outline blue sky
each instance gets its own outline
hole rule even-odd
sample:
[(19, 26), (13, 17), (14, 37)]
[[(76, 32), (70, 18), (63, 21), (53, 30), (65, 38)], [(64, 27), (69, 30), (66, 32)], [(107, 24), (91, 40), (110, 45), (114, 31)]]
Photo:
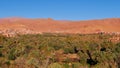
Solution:
[(56, 20), (86, 20), (95, 19), (112, 18), (120, 18), (120, 0), (0, 0), (0, 18), (12, 17), (16, 17), (31, 18), (52, 18)]

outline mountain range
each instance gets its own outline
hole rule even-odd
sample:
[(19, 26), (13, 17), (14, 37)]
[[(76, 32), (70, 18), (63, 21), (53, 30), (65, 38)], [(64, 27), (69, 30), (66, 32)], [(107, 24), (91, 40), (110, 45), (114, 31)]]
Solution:
[(84, 34), (88, 33), (86, 34), (90, 33), (105, 32), (112, 32), (117, 33), (115, 32), (120, 32), (120, 18), (110, 18), (106, 19), (92, 20), (87, 20), (77, 21), (61, 20), (54, 20), (50, 18), (44, 19), (36, 19), (20, 18), (1, 18), (0, 21), (0, 33), (3, 34), (12, 34), (16, 33), (27, 34), (44, 33), (44, 32), (49, 33), (86, 33)]

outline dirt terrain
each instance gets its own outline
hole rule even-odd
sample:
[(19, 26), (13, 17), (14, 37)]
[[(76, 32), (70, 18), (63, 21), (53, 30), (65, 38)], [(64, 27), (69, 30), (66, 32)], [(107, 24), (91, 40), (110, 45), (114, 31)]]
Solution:
[(50, 18), (46, 19), (35, 19), (19, 18), (1, 18), (0, 21), (0, 33), (5, 35), (10, 34), (14, 34), (18, 33), (25, 34), (30, 34), (41, 33), (45, 32), (50, 33), (91, 33), (106, 32), (119, 33), (120, 31), (120, 18), (112, 18), (108, 19), (94, 20), (78, 21), (66, 21), (58, 20), (54, 20)]

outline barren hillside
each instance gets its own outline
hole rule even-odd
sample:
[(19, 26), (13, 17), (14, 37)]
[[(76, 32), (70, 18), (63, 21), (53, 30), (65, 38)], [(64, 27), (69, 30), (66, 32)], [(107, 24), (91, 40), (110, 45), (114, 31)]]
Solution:
[(9, 34), (20, 33), (24, 33), (22, 34), (31, 33), (41, 33), (45, 32), (56, 33), (89, 33), (104, 32), (120, 32), (120, 18), (103, 19), (101, 20), (95, 20), (79, 21), (61, 21), (50, 19), (51, 18), (45, 19), (33, 19), (17, 18), (2, 18), (4, 19), (0, 19), (0, 33), (6, 34), (11, 33)]

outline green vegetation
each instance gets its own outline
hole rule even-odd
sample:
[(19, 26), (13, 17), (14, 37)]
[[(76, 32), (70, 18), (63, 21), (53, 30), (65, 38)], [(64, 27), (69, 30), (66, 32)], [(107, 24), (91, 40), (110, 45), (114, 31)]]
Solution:
[(15, 37), (7, 37), (0, 35), (0, 67), (3, 68), (120, 68), (120, 40), (117, 40), (117, 41), (113, 39), (111, 41), (111, 38), (116, 38), (120, 37), (120, 35), (99, 34), (59, 34), (51, 34), (47, 33), (49, 34), (43, 34), (29, 35), (31, 34), (25, 35), (19, 35)]

